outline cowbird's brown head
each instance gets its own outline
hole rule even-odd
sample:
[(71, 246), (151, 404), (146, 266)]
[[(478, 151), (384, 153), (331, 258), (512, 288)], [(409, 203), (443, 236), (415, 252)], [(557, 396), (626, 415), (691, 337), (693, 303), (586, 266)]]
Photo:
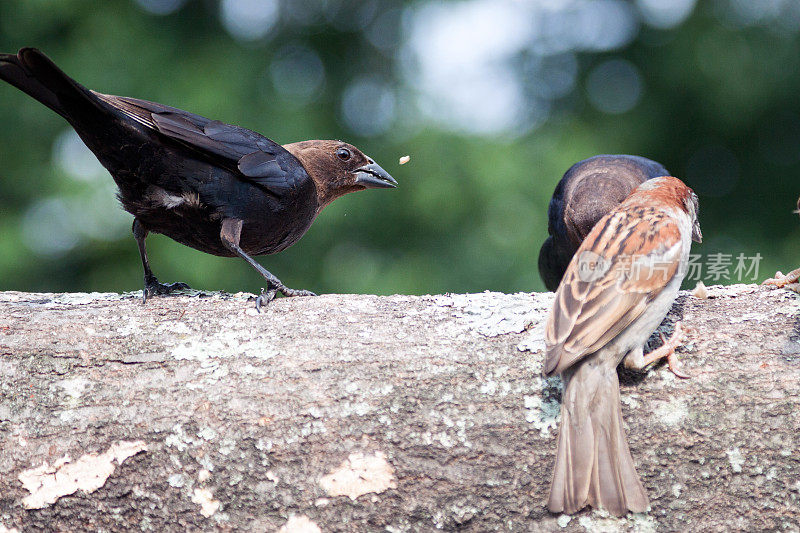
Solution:
[(284, 145), (286, 149), (300, 161), (316, 185), (319, 211), (337, 198), (347, 193), (370, 188), (395, 188), (397, 183), (392, 176), (357, 148), (345, 142), (333, 140), (310, 140)]

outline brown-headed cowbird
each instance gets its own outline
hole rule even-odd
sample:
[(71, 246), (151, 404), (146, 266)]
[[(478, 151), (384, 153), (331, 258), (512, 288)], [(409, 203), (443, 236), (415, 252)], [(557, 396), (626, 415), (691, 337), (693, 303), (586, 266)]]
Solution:
[(63, 73), (49, 58), (35, 48), (22, 48), (17, 55), (0, 54), (0, 77), (45, 105), (66, 119), (114, 178), (123, 208), (134, 216), (133, 228), (144, 269), (144, 298), (187, 287), (184, 283), (160, 284), (150, 269), (144, 242), (149, 232), (161, 233), (185, 245), (213, 255), (243, 258), (265, 278), (268, 289), (256, 300), (257, 307), (273, 298), (278, 291), (287, 296), (314, 295), (308, 291), (290, 289), (251, 257), (280, 252), (299, 240), (325, 206), (344, 194), (363, 189), (396, 187), (396, 181), (371, 159), (349, 143), (331, 140), (310, 140), (282, 146), (255, 132), (149, 101), (103, 94), (87, 89)]
[(660, 358), (667, 357), (674, 370), (674, 350), (683, 333), (677, 323), (673, 339), (645, 357), (643, 346), (671, 308), (686, 272), (692, 239), (700, 243), (702, 237), (697, 217), (698, 201), (693, 191), (675, 177), (658, 177), (640, 184), (632, 194), (596, 224), (576, 252), (556, 293), (554, 304), (545, 327), (546, 356), (545, 375), (561, 373), (564, 380), (558, 448), (548, 504), (552, 512), (574, 513), (588, 505), (617, 515), (648, 510), (648, 498), (634, 467), (623, 426), (616, 366), (624, 360), (627, 367), (641, 369)]
[(627, 155), (598, 155), (577, 163), (570, 168), (558, 183), (548, 208), (548, 237), (541, 248), (538, 263), (540, 275), (549, 291), (556, 290), (573, 255), (596, 222), (614, 208), (640, 184), (649, 179), (670, 174), (660, 163), (642, 157)]

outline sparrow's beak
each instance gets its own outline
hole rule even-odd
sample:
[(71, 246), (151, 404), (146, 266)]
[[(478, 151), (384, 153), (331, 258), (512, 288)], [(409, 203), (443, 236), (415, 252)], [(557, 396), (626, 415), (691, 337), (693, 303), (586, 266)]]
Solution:
[(699, 222), (695, 221), (692, 232), (692, 240), (698, 243), (702, 243), (702, 233), (700, 227)]
[(356, 175), (355, 183), (361, 185), (366, 189), (373, 188), (395, 188), (397, 184), (396, 180), (386, 171), (372, 160), (370, 160), (370, 163), (359, 168), (354, 171)]

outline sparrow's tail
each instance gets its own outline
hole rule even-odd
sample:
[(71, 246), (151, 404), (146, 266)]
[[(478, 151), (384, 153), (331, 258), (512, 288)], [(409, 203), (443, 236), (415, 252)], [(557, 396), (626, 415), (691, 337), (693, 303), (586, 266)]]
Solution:
[(548, 505), (550, 511), (572, 514), (589, 505), (595, 508), (602, 508), (620, 517), (628, 512), (643, 512), (648, 509), (649, 503), (645, 490), (635, 470), (623, 426), (617, 373), (615, 368), (604, 365), (591, 365), (584, 362), (570, 375), (564, 374), (565, 384), (561, 414), (562, 418), (556, 460)]
[(46, 56), (35, 48), (23, 48), (16, 54), (0, 54), (0, 78), (21, 90), (69, 120), (73, 110), (84, 109), (88, 106), (96, 106), (96, 99), (89, 90), (85, 88), (65, 74)]

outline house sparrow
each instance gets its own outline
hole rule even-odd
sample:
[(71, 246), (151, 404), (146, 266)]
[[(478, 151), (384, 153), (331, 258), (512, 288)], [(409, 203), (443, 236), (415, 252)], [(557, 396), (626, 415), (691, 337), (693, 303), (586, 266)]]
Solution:
[(545, 331), (546, 348), (545, 375), (562, 374), (564, 382), (558, 447), (548, 506), (552, 512), (574, 513), (588, 505), (620, 516), (628, 511), (643, 512), (650, 506), (645, 490), (635, 470), (623, 426), (616, 366), (624, 359), (626, 367), (641, 369), (661, 357), (670, 357), (682, 332), (677, 324), (674, 339), (648, 356), (643, 355), (643, 346), (671, 308), (685, 274), (692, 240), (700, 242), (701, 234), (697, 218), (698, 200), (693, 191), (676, 178), (667, 176), (651, 179), (639, 185), (631, 195), (598, 222), (580, 246), (570, 263), (558, 289)]
[(44, 104), (66, 119), (113, 177), (119, 189), (118, 197), (124, 209), (134, 216), (133, 229), (144, 269), (143, 298), (189, 287), (183, 283), (162, 284), (152, 275), (144, 242), (149, 232), (161, 233), (185, 245), (213, 255), (244, 258), (265, 280), (268, 287), (256, 301), (257, 308), (280, 292), (286, 296), (311, 296), (311, 291), (290, 289), (251, 257), (280, 252), (300, 239), (326, 204), (347, 193), (370, 188), (393, 188), (398, 183), (381, 167), (355, 147), (342, 141), (314, 140), (280, 145), (258, 133), (154, 102), (103, 94), (87, 89), (61, 71), (47, 56), (33, 48), (22, 48), (18, 54), (0, 54), (0, 78)]
[[(770, 278), (761, 283), (763, 285), (771, 285), (780, 288), (785, 288), (800, 293), (800, 267), (786, 274), (778, 271), (773, 278)], [(797, 210), (793, 212), (800, 214), (800, 197), (797, 203)]]
[(549, 291), (556, 290), (573, 255), (596, 222), (622, 201), (641, 183), (649, 179), (670, 174), (660, 163), (641, 157), (628, 155), (599, 155), (576, 163), (564, 175), (556, 187), (548, 209), (548, 231), (550, 235), (541, 247), (538, 263), (540, 275)]

